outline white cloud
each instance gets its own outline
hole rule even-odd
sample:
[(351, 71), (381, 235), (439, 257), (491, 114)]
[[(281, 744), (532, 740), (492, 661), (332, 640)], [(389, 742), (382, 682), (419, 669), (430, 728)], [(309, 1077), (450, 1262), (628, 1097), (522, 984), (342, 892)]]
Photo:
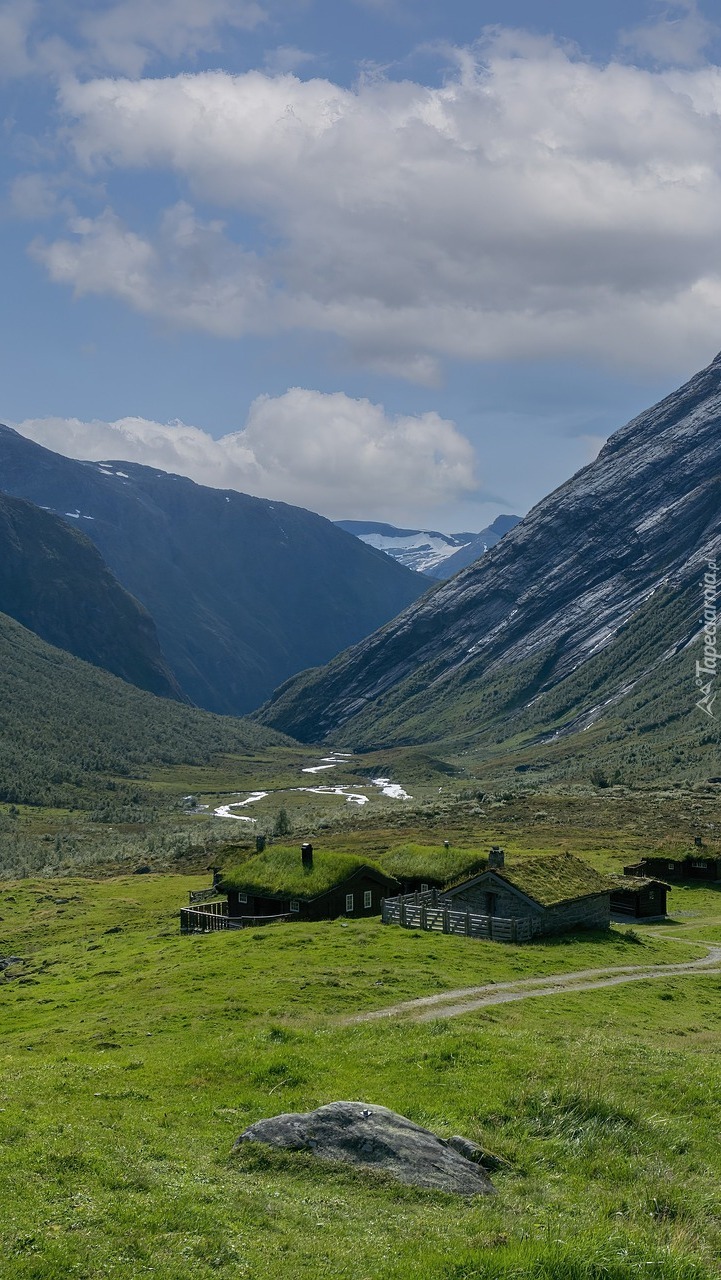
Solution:
[(628, 49), (662, 65), (693, 66), (701, 62), (705, 51), (718, 32), (718, 28), (701, 13), (695, 0), (685, 0), (685, 2), (673, 4), (654, 20), (621, 33), (621, 43)]
[(252, 403), (243, 429), (216, 440), (199, 428), (181, 423), (163, 424), (136, 417), (110, 422), (55, 418), (28, 420), (14, 425), (24, 435), (67, 456), (93, 460), (116, 459), (140, 463), (187, 476), (205, 484), (278, 499), (317, 510), (332, 518), (374, 516), (403, 520), (476, 493), (473, 448), (453, 423), (431, 412), (416, 416), (388, 416), (382, 406), (340, 393), (326, 393), (294, 387), (278, 397), (261, 396)]
[[(207, 73), (152, 80), (103, 80), (65, 84), (61, 101), (76, 159), (87, 173), (141, 170), (172, 173), (187, 186), (187, 199), (159, 218), (155, 233), (141, 235), (112, 215), (76, 221), (60, 241), (34, 248), (54, 278), (82, 292), (114, 293), (145, 313), (217, 334), (267, 333), (295, 327), (341, 336), (370, 367), (398, 371), (432, 385), (443, 357), (478, 359), (590, 356), (637, 367), (682, 367), (713, 352), (721, 318), (721, 71), (718, 67), (660, 72), (614, 63), (601, 68), (549, 42), (504, 32), (489, 43), (482, 60), (464, 51), (457, 76), (440, 88), (374, 79), (347, 90), (326, 80), (283, 75)], [(233, 237), (236, 212), (260, 229), (251, 244)], [(228, 224), (194, 211), (193, 204), (214, 208)]]
[(62, 15), (34, 0), (0, 0), (0, 77), (13, 78), (28, 75), (65, 74), (81, 71), (109, 71), (137, 77), (157, 57), (175, 60), (192, 57), (202, 51), (220, 51), (224, 31), (253, 29), (265, 20), (265, 11), (256, 0), (114, 0), (79, 0)]
[(109, 67), (129, 75), (139, 75), (154, 56), (162, 56), (176, 60), (201, 51), (217, 50), (221, 47), (220, 32), (223, 28), (250, 30), (264, 20), (264, 12), (255, 0), (123, 0), (101, 10), (94, 3), (78, 22), (79, 34), (86, 50), (86, 58), (98, 65)]
[(5, 0), (0, 6), (0, 77), (12, 79), (28, 74), (32, 69), (32, 61), (28, 49), (29, 33), (37, 13), (37, 5), (34, 0)]

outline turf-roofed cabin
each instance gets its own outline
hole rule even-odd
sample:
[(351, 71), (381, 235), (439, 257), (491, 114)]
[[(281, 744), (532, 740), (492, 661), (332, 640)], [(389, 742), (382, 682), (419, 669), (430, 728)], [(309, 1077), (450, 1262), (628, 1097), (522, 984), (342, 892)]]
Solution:
[(610, 896), (614, 886), (612, 881), (572, 854), (530, 857), (507, 865), (502, 849), (494, 848), (489, 856), (489, 867), (481, 874), (445, 890), (441, 899), (451, 908), (506, 919), (531, 918), (534, 934), (553, 934), (576, 928), (608, 928), (610, 924)]
[(230, 918), (284, 916), (290, 919), (311, 920), (333, 919), (343, 915), (355, 918), (380, 914), (382, 898), (399, 893), (399, 883), (378, 867), (357, 856), (316, 850), (306, 843), (301, 850), (273, 847), (222, 873), (217, 888), (228, 897), (228, 914)]
[(402, 892), (406, 894), (433, 889), (442, 889), (447, 885), (481, 872), (486, 867), (486, 856), (476, 851), (455, 850), (448, 847), (427, 846), (412, 844), (406, 844), (383, 856), (384, 870), (401, 884)]

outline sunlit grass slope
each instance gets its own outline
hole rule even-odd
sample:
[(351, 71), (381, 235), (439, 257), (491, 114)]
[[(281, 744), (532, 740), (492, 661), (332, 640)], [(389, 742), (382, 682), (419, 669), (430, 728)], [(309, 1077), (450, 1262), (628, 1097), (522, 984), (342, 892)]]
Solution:
[[(0, 954), (24, 958), (0, 989), (0, 1196), (0, 1277), (27, 1280), (249, 1277), (408, 1277), (603, 1280), (640, 1276), (674, 1280), (716, 1277), (721, 1238), (718, 1053), (721, 1046), (721, 982), (717, 976), (664, 979), (609, 991), (564, 994), (421, 1025), (387, 1020), (344, 1026), (347, 1016), (439, 990), (544, 973), (693, 958), (702, 948), (683, 944), (700, 932), (721, 939), (721, 900), (711, 890), (684, 891), (685, 924), (635, 935), (626, 930), (515, 947), (385, 928), (375, 921), (275, 926), (229, 935), (180, 938), (176, 911), (199, 879), (149, 876), (105, 881), (15, 882), (0, 895)], [(507, 1159), (511, 1170), (496, 1174), (497, 1197), (468, 1202), (405, 1188), (346, 1169), (315, 1165), (310, 1158), (251, 1150), (232, 1158), (234, 1138), (254, 1119), (286, 1110), (304, 1110), (338, 1098), (357, 1098), (389, 1106), (445, 1135), (465, 1133)]]

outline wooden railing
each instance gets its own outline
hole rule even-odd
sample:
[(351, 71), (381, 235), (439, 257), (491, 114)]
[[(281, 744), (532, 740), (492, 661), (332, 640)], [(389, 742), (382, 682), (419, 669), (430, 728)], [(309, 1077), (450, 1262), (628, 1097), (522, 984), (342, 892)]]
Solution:
[(530, 940), (538, 930), (532, 917), (504, 918), (454, 909), (433, 890), (383, 900), (382, 908), (382, 924), (393, 924), (403, 927), (483, 939), (514, 942)]
[(228, 916), (228, 905), (226, 901), (204, 903), (201, 908), (180, 908), (180, 930), (182, 934), (195, 933), (203, 933), (226, 930), (233, 930), (286, 921), (292, 918), (289, 914), (232, 917)]

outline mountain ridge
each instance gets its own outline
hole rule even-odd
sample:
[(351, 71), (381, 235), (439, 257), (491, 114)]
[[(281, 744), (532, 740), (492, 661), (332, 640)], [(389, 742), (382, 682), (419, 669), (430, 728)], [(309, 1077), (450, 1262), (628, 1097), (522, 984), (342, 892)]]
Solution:
[(214, 712), (242, 714), (259, 705), (281, 681), (297, 671), (324, 662), (391, 618), (426, 589), (427, 582), (317, 515), (292, 505), (199, 485), (192, 480), (138, 464), (122, 462), (79, 462), (41, 447), (8, 427), (0, 427), (0, 487), (13, 496), (25, 498), (78, 524), (97, 547), (114, 576), (152, 615), (165, 658), (184, 694), (196, 704)]
[[(631, 626), (657, 591), (664, 587), (684, 598), (686, 613), (660, 641), (668, 662), (699, 636), (700, 590), (692, 585), (721, 544), (721, 359), (719, 355), (707, 368), (614, 434), (595, 460), (545, 498), (483, 558), (437, 588), (389, 624), (321, 669), (286, 683), (260, 713), (260, 719), (298, 737), (334, 735), (334, 740), (369, 746), (382, 736), (387, 745), (452, 739), (478, 743), (525, 732), (538, 699), (548, 699)], [(622, 688), (608, 671), (604, 676), (606, 696), (623, 703)], [(688, 701), (672, 713), (697, 715), (693, 682), (689, 674)], [(582, 701), (572, 713), (580, 720), (593, 709)]]
[(479, 533), (465, 532), (450, 534), (428, 529), (408, 529), (381, 522), (352, 520), (336, 520), (336, 526), (352, 534), (370, 546), (374, 547), (405, 566), (435, 579), (444, 580), (481, 555), (520, 520), (520, 516), (500, 515), (490, 525)]
[(114, 578), (94, 544), (80, 530), (69, 527), (61, 518), (29, 502), (0, 492), (0, 610), (38, 635), (41, 639), (152, 693), (182, 699), (181, 692), (162, 655), (154, 623), (147, 611)]

